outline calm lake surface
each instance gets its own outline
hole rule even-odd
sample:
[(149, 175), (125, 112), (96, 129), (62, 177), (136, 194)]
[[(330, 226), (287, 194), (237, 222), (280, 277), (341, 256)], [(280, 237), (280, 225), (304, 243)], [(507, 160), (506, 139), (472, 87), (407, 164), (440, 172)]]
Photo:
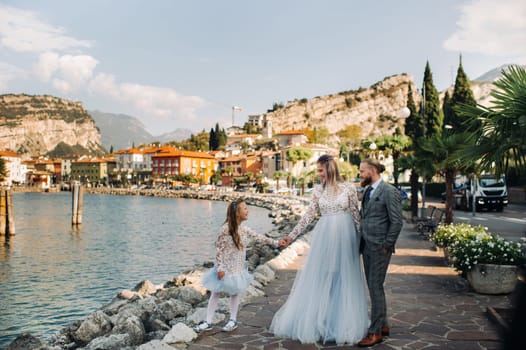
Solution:
[[(84, 195), (83, 224), (79, 229), (71, 226), (71, 193), (13, 193), (13, 199), (16, 227), (16, 235), (9, 238), (0, 237), (0, 349), (4, 348), (18, 335), (27, 332), (45, 339), (73, 321), (81, 319), (111, 300), (120, 290), (133, 288), (138, 282), (147, 279), (156, 284), (161, 284), (190, 268), (214, 258), (214, 243), (218, 229), (225, 219), (227, 203), (214, 201), (136, 196)], [(266, 233), (273, 228), (267, 209), (250, 207), (247, 225), (260, 233)]]

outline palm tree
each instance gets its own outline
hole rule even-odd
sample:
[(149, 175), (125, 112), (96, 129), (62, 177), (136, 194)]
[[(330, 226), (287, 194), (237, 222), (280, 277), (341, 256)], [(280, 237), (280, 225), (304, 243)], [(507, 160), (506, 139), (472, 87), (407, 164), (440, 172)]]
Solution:
[(389, 136), (385, 136), (378, 139), (377, 142), (379, 149), (385, 150), (387, 153), (392, 155), (394, 164), (394, 169), (393, 173), (394, 181), (394, 185), (398, 187), (398, 182), (399, 170), (397, 165), (398, 161), (402, 154), (402, 152), (406, 151), (411, 144), (411, 140), (406, 136), (399, 133), (394, 134)]
[(458, 171), (469, 168), (469, 164), (461, 161), (458, 157), (458, 151), (465, 145), (465, 141), (469, 136), (464, 133), (454, 133), (446, 129), (440, 134), (435, 134), (420, 143), (423, 152), (422, 156), (428, 159), (434, 159), (434, 170), (445, 177), (446, 192), (445, 215), (445, 223), (449, 224), (453, 222), (453, 187), (455, 176)]
[(512, 66), (502, 71), (502, 78), (492, 83), (495, 87), (491, 94), (493, 98), (491, 107), (485, 107), (480, 105), (474, 106), (463, 104), (455, 108), (458, 113), (468, 119), (469, 128), (473, 133), (473, 143), (464, 148), (460, 156), (462, 160), (477, 161), (482, 171), (490, 171), (497, 175), (505, 174), (510, 166), (516, 166), (520, 174), (526, 172), (526, 70), (519, 66)]
[(286, 174), (282, 171), (278, 170), (274, 172), (273, 177), (275, 181), (276, 179), (276, 191), (280, 190), (279, 189), (279, 185), (280, 179)]

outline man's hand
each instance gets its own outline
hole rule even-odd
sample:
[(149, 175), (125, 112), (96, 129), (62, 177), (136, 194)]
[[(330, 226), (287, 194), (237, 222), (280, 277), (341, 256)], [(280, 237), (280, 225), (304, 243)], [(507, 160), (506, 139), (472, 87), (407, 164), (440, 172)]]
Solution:
[(289, 245), (292, 240), (289, 236), (285, 237), (279, 240), (279, 246), (281, 247), (285, 247)]
[(217, 274), (218, 279), (221, 280), (222, 280), (225, 274), (224, 271), (218, 271)]

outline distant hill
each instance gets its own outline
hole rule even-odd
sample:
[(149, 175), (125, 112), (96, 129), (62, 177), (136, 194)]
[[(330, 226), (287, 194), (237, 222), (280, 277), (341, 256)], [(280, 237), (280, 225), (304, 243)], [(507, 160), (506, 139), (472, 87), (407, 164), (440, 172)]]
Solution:
[(143, 123), (135, 117), (123, 114), (119, 114), (107, 113), (99, 111), (89, 111), (89, 113), (95, 121), (97, 126), (100, 130), (101, 134), (101, 141), (105, 148), (109, 151), (112, 145), (114, 150), (126, 149), (135, 146), (156, 141), (163, 143), (170, 141), (180, 141), (189, 137), (192, 132), (187, 129), (177, 129), (172, 132), (154, 136), (147, 131)]
[(88, 111), (94, 120), (101, 133), (101, 142), (108, 151), (112, 145), (115, 150), (124, 149), (132, 147), (133, 144), (138, 145), (150, 142), (153, 140), (153, 136), (146, 130), (144, 126), (137, 118), (122, 114), (115, 114), (96, 111)]
[[(507, 64), (491, 70), (485, 73), (479, 77), (475, 79), (474, 80), (474, 81), (481, 82), (490, 82), (494, 81), (498, 79), (502, 76), (502, 70), (514, 64)], [(526, 65), (522, 65), (522, 67), (526, 68)]]

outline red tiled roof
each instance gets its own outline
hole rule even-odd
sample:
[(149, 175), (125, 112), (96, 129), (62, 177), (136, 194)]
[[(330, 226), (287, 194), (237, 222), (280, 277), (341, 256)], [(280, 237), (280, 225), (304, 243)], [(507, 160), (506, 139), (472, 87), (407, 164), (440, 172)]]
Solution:
[(279, 133), (277, 134), (279, 135), (304, 135), (304, 132), (303, 132), (299, 130), (285, 130), (287, 131), (283, 131)]

